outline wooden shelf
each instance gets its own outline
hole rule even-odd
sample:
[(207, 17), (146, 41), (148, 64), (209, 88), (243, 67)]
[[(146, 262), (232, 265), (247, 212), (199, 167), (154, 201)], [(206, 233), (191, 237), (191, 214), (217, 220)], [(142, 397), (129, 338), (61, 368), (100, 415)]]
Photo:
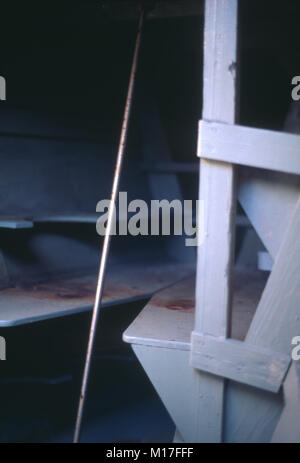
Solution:
[[(181, 350), (190, 350), (190, 339), (191, 333), (194, 328), (195, 296), (195, 274), (155, 294), (138, 316), (124, 333), (123, 336), (124, 341), (133, 344), (138, 344), (178, 349)], [(238, 269), (235, 276), (232, 317), (232, 338), (240, 340), (244, 339), (246, 335), (264, 287), (267, 277), (263, 272)]]
[(0, 216), (0, 228), (15, 229), (33, 228), (34, 224), (32, 220), (20, 217)]
[[(90, 310), (92, 309), (96, 287), (97, 278), (96, 274), (80, 277), (59, 279), (18, 287), (7, 288), (0, 291), (0, 327), (6, 327), (28, 323)], [(103, 306), (107, 307), (150, 297), (157, 291), (175, 282), (191, 273), (191, 266), (181, 264), (148, 263), (133, 264), (127, 263), (111, 265), (108, 270), (104, 293)]]
[(91, 223), (95, 224), (100, 215), (99, 213), (79, 213), (75, 214), (71, 213), (69, 214), (51, 214), (43, 216), (38, 217), (34, 217), (33, 221), (36, 223), (48, 223), (46, 222), (53, 223)]
[[(26, 217), (4, 216), (0, 216), (0, 228), (19, 229), (30, 228), (34, 227), (35, 223), (83, 223), (97, 224), (96, 223), (100, 216), (100, 213), (82, 213), (56, 214), (47, 214), (39, 216), (30, 217)], [(250, 226), (250, 222), (246, 216), (238, 215), (236, 221), (236, 226), (246, 227)], [(124, 218), (119, 218), (118, 213), (116, 219), (119, 223), (119, 221), (127, 220)], [(128, 220), (133, 213), (128, 213), (127, 221)]]
[(91, 223), (95, 224), (100, 215), (99, 213), (71, 213), (69, 214), (51, 214), (37, 217), (7, 216), (0, 216), (0, 228), (16, 229), (33, 228), (35, 223)]

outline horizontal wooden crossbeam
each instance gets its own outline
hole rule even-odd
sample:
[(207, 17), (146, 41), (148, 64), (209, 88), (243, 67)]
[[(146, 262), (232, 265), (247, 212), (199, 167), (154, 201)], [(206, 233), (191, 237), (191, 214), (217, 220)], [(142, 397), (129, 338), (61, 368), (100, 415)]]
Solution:
[(219, 376), (275, 393), (279, 391), (288, 369), (291, 360), (290, 356), (267, 349), (256, 346), (232, 339), (220, 338), (208, 335), (203, 335), (193, 331), (192, 336), (191, 361), (192, 366), (200, 370)]
[(237, 164), (300, 175), (300, 136), (296, 135), (273, 131), (215, 122), (209, 122), (202, 120), (199, 127), (198, 156), (203, 158)]

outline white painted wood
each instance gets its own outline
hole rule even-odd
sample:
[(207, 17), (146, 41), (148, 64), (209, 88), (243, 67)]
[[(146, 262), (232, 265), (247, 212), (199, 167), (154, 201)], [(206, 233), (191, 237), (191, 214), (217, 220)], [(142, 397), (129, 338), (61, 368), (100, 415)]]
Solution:
[[(123, 336), (124, 341), (131, 343), (143, 367), (149, 376), (166, 406), (176, 425), (184, 435), (186, 442), (195, 442), (199, 437), (199, 428), (198, 421), (202, 414), (208, 415), (210, 408), (210, 401), (200, 396), (203, 392), (201, 379), (204, 375), (189, 366), (190, 335), (194, 325), (194, 313), (189, 309), (193, 306), (194, 298), (194, 277), (189, 277), (155, 294), (125, 332)], [(260, 272), (254, 272), (239, 268), (234, 281), (234, 292), (232, 316), (232, 336), (241, 341), (245, 338), (263, 289), (264, 281), (260, 277)], [(219, 379), (210, 375), (213, 392), (217, 386)], [(207, 399), (214, 399), (207, 389), (205, 392)], [(207, 422), (210, 427), (215, 424)]]
[[(200, 188), (199, 199), (204, 201), (204, 242), (198, 249), (196, 299), (196, 311), (195, 332), (226, 337), (229, 333), (229, 328), (231, 297), (231, 273), (234, 236), (235, 204), (235, 173), (233, 165), (202, 159), (200, 165)], [(205, 0), (204, 57), (203, 119), (209, 121), (220, 121), (232, 124), (235, 120), (235, 78), (236, 56), (237, 26), (237, 0)], [(223, 401), (225, 381), (207, 374), (198, 372), (199, 391), (195, 406), (198, 413), (195, 432), (196, 440), (200, 442), (221, 442), (222, 438), (223, 416)]]
[(299, 303), (300, 299), (300, 200), (299, 197), (296, 209), (285, 235), (282, 243), (272, 271), (261, 299), (246, 339), (250, 343), (255, 343), (261, 346), (274, 349), (275, 351), (290, 354), (291, 338), (300, 333)]
[(155, 346), (190, 351), (190, 336), (194, 326), (194, 309), (195, 301), (194, 297), (195, 287), (195, 276), (183, 280), (155, 294), (142, 311), (124, 333), (123, 338), (125, 342), (150, 346)]
[[(160, 347), (154, 347), (132, 344), (133, 349), (145, 371), (156, 390), (174, 422), (178, 431), (184, 442), (196, 442), (198, 438), (197, 432), (199, 416), (203, 414), (208, 416), (208, 402), (204, 401), (203, 406), (199, 407), (199, 394), (203, 392), (199, 388), (199, 373), (189, 365), (189, 351), (164, 348)], [(207, 419), (207, 426), (211, 425)], [(214, 381), (214, 376), (211, 380)]]
[(234, 215), (235, 211), (234, 198), (234, 174), (230, 165), (213, 165), (207, 160), (201, 162), (200, 195), (200, 200), (204, 200), (204, 242), (198, 249), (198, 253), (196, 297), (196, 321), (195, 330), (201, 332), (218, 336), (228, 336), (228, 329), (231, 298), (231, 279), (232, 249), (234, 238)]
[(204, 120), (200, 122), (198, 146), (198, 155), (203, 158), (222, 161), (242, 165), (267, 169), (300, 175), (300, 136), (286, 133), (222, 123), (218, 122), (210, 122)]
[[(191, 332), (194, 326), (194, 311), (195, 301), (194, 297), (195, 291), (195, 276), (193, 275), (178, 282), (156, 293), (149, 301), (140, 313), (123, 334), (123, 338), (125, 342), (150, 346), (163, 347), (184, 350), (190, 350), (191, 338)], [(244, 340), (263, 290), (266, 278), (262, 278), (261, 272), (257, 271), (250, 271), (243, 268), (238, 268), (235, 275), (232, 313), (231, 322), (231, 334), (234, 339), (240, 340)]]
[[(291, 354), (291, 339), (300, 334), (300, 319), (299, 312), (300, 290), (300, 199), (285, 235), (272, 271), (251, 325), (245, 342), (289, 355)], [(226, 441), (251, 442), (266, 442), (270, 441), (283, 407), (283, 399), (281, 394), (261, 393), (255, 389), (244, 386), (237, 387), (230, 382), (227, 389), (227, 402)]]
[(291, 360), (290, 356), (275, 352), (268, 349), (261, 348), (251, 344), (230, 339), (217, 338), (213, 336), (205, 335), (194, 333), (192, 340), (192, 364), (201, 370), (239, 382), (273, 392), (277, 392), (281, 386)]
[(300, 428), (299, 424), (300, 410), (300, 368), (299, 361), (294, 361), (291, 365), (283, 386), (284, 402), (284, 408), (271, 440), (272, 443), (300, 443)]

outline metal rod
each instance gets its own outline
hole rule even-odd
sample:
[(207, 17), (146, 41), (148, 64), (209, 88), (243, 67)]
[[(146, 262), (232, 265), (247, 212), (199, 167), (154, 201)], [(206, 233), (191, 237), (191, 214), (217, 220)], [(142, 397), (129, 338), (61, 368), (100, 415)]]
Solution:
[(87, 351), (80, 396), (76, 422), (73, 442), (78, 443), (80, 439), (84, 407), (86, 399), (91, 361), (95, 339), (97, 323), (101, 307), (102, 298), (105, 276), (106, 266), (109, 252), (112, 227), (113, 223), (114, 209), (118, 192), (122, 163), (126, 144), (132, 101), (137, 66), (144, 16), (144, 11), (142, 8), (140, 16), (137, 35), (129, 83), (125, 108), (115, 169), (108, 216), (103, 245), (100, 263), (97, 286), (91, 324)]

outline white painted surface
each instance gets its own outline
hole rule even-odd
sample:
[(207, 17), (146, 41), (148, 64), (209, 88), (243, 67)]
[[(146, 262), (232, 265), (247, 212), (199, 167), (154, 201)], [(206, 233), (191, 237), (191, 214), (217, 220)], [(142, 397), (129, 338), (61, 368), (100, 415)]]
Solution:
[(298, 135), (273, 131), (217, 122), (211, 122), (203, 120), (200, 122), (198, 146), (198, 156), (203, 158), (253, 167), (300, 175), (300, 136)]

